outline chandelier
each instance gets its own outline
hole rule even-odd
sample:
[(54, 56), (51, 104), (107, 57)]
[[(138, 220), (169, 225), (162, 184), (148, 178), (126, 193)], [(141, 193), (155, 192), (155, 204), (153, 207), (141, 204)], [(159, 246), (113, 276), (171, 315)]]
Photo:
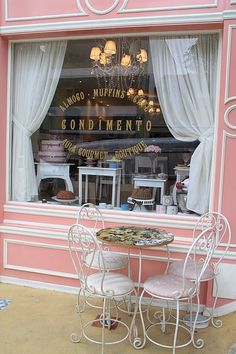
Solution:
[(136, 40), (123, 38), (118, 38), (116, 41), (112, 40), (102, 40), (104, 41), (91, 48), (90, 57), (93, 69), (92, 71), (96, 76), (98, 80), (103, 78), (106, 85), (112, 88), (117, 87), (126, 90), (133, 84), (139, 82), (145, 71), (145, 65), (148, 61), (148, 57), (146, 49), (142, 48), (140, 40)]
[(132, 102), (137, 104), (138, 105), (146, 112), (150, 114), (160, 114), (161, 111), (159, 102), (156, 101), (158, 100), (150, 100), (147, 94), (144, 93), (143, 89), (139, 88), (140, 89), (137, 89), (130, 87), (127, 92), (127, 96)]

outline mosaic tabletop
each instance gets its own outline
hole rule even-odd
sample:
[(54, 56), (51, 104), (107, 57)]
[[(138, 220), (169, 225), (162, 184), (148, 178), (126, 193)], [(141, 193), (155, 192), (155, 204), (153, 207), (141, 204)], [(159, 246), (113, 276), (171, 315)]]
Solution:
[(159, 246), (168, 244), (174, 240), (174, 235), (164, 230), (156, 228), (145, 227), (131, 226), (124, 226), (118, 227), (106, 228), (99, 230), (96, 234), (98, 240), (102, 242), (122, 246)]

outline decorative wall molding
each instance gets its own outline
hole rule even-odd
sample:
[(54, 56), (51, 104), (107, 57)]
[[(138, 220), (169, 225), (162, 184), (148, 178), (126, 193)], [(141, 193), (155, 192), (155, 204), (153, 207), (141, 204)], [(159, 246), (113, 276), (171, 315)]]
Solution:
[(88, 16), (88, 14), (81, 8), (83, 7), (79, 8), (79, 11), (77, 11), (74, 13), (67, 13), (51, 15), (37, 16), (16, 17), (10, 17), (9, 14), (9, 5), (8, 1), (10, 0), (5, 0), (5, 5), (4, 3), (5, 11), (5, 20), (6, 22), (15, 21), (20, 21), (39, 20), (54, 19), (58, 19), (67, 17), (68, 18), (75, 17)]
[[(171, 227), (175, 228), (192, 229), (198, 219), (198, 216), (191, 216), (177, 215), (175, 216), (163, 215), (153, 218), (153, 214), (147, 213), (140, 213), (136, 212), (132, 213), (123, 213), (120, 211), (107, 210), (103, 213), (105, 221), (110, 222), (115, 222), (125, 224), (129, 224), (146, 225), (155, 226), (170, 227), (171, 222)], [(63, 206), (55, 208), (55, 205), (49, 205), (47, 206), (39, 204), (38, 206), (32, 205), (30, 207), (29, 203), (24, 203), (10, 202), (4, 206), (4, 212), (8, 212), (12, 213), (32, 215), (39, 216), (45, 216), (61, 218), (66, 219), (71, 219), (75, 221), (78, 209), (71, 207), (67, 207)], [(0, 231), (4, 227), (4, 223), (0, 228)]]
[(222, 212), (223, 192), (224, 186), (224, 176), (226, 153), (226, 149), (227, 139), (229, 138), (236, 139), (236, 134), (232, 134), (227, 132), (224, 130), (223, 131), (223, 136), (221, 152), (221, 164), (220, 175), (219, 188), (219, 192), (218, 211), (221, 212)]
[[(95, 14), (102, 15), (106, 14), (112, 11), (116, 8), (120, 1), (121, 0), (113, 0), (113, 4), (109, 7), (102, 10), (98, 9), (91, 5), (89, 0), (84, 0), (84, 2), (88, 9)], [(76, 0), (77, 4), (78, 7), (80, 11), (84, 11), (81, 4), (81, 0)]]
[[(41, 236), (41, 242), (16, 239), (17, 233), (9, 233), (11, 232), (5, 234), (14, 235), (12, 236), (16, 238), (3, 238), (4, 247), (3, 248), (3, 264), (4, 268), (8, 269), (12, 269), (24, 271), (33, 272), (40, 274), (54, 275), (58, 276), (67, 277), (67, 274), (52, 271), (48, 271), (44, 269), (36, 269), (9, 264), (8, 259), (8, 246), (12, 244), (23, 246), (27, 246), (39, 248), (55, 249), (59, 252), (63, 250), (63, 251), (68, 249), (68, 247), (63, 245), (59, 245), (54, 242), (54, 244), (43, 242), (44, 238)], [(179, 258), (174, 255), (185, 254), (188, 252), (191, 241), (191, 238), (179, 237), (175, 239), (175, 243), (169, 245), (169, 250), (171, 253), (170, 261), (174, 261)], [(143, 260), (167, 262), (167, 256), (151, 255), (145, 254), (145, 250), (142, 255)], [(236, 260), (236, 244), (231, 244), (230, 249), (224, 259), (230, 262)], [(160, 247), (152, 248), (152, 251), (156, 251), (160, 252), (164, 250), (167, 251), (165, 246)], [(134, 259), (138, 259), (139, 255), (130, 250), (130, 257)], [(215, 254), (216, 260), (222, 256), (222, 253), (219, 249)], [(57, 239), (55, 236), (54, 240), (59, 242), (63, 239), (59, 237)], [(126, 254), (128, 253), (122, 249), (119, 253)], [(67, 234), (65, 234), (64, 241), (68, 240), (67, 239)], [(32, 237), (37, 237), (33, 232)], [(70, 274), (68, 277), (71, 278)]]
[(60, 251), (62, 250), (67, 251), (69, 247), (65, 246), (57, 245), (53, 244), (41, 243), (24, 241), (20, 240), (4, 239), (3, 248), (3, 268), (6, 269), (29, 272), (34, 273), (54, 276), (70, 278), (76, 279), (77, 278), (76, 274), (66, 273), (50, 270), (51, 269), (36, 268), (25, 266), (20, 265), (12, 264), (8, 261), (8, 248), (11, 244), (28, 247), (41, 248), (45, 248), (49, 250), (52, 249)]
[[(104, 15), (108, 14), (118, 7), (118, 5), (123, 1), (119, 0), (113, 0), (113, 4), (108, 7), (103, 9), (99, 9), (90, 4), (90, 0), (84, 0), (83, 6), (81, 0), (75, 0), (78, 10), (74, 13), (67, 13), (51, 15), (34, 16), (16, 17), (9, 17), (9, 11), (10, 7), (9, 0), (5, 0), (5, 21), (21, 21), (36, 20), (43, 19), (41, 20), (50, 19), (56, 19), (68, 17), (69, 18), (79, 16), (89, 16), (87, 9), (88, 10), (97, 15)], [(218, 0), (209, 1), (205, 4), (197, 3), (195, 0), (195, 4), (190, 4), (182, 5), (180, 0), (178, 5), (173, 6), (171, 5), (158, 6), (152, 7), (148, 7), (147, 2), (142, 4), (144, 5), (139, 7), (129, 9), (127, 6), (130, 0), (124, 0), (120, 7), (117, 11), (117, 14), (125, 14), (130, 13), (130, 14), (152, 12), (184, 10), (215, 8), (219, 7), (218, 6)]]
[[(182, 5), (182, 1), (179, 1), (179, 5), (174, 4), (176, 5), (173, 6), (169, 5), (169, 6), (165, 4), (165, 5), (161, 6), (149, 7), (148, 6), (147, 2), (142, 2), (140, 3), (144, 6), (143, 7), (139, 7), (128, 9), (127, 6), (130, 1), (131, 0), (124, 0), (122, 5), (118, 13), (130, 13), (145, 12), (160, 11), (185, 10), (207, 8), (213, 8), (213, 7), (217, 8), (218, 4), (218, 0), (209, 1), (208, 3), (204, 4), (192, 4), (191, 6), (190, 2), (186, 5)], [(136, 0), (136, 4), (138, 5), (138, 3)]]
[(224, 121), (226, 125), (230, 128), (235, 130), (236, 129), (236, 125), (235, 125), (231, 123), (230, 124), (229, 115), (230, 113), (235, 110), (235, 116), (236, 114), (236, 105), (235, 105), (228, 107), (226, 111), (225, 112), (224, 117)]
[(228, 28), (228, 36), (227, 43), (226, 62), (226, 73), (225, 92), (225, 98), (224, 100), (225, 104), (231, 101), (236, 99), (236, 96), (233, 96), (229, 97), (229, 91), (230, 73), (231, 56), (232, 52), (232, 33), (234, 29), (236, 32), (236, 25), (229, 25)]
[[(160, 16), (156, 15), (152, 16), (130, 17), (106, 19), (86, 20), (68, 21), (45, 23), (29, 24), (26, 23), (15, 25), (4, 26), (0, 27), (0, 35), (6, 35), (24, 33), (44, 32), (55, 31), (65, 31), (69, 30), (73, 31), (97, 29), (126, 28), (133, 27), (148, 26), (169, 25), (171, 24), (176, 25), (183, 24), (181, 25), (192, 23), (190, 24), (208, 23), (223, 22), (223, 17), (222, 13), (216, 13), (201, 13), (183, 14), (164, 16)], [(17, 18), (14, 22), (18, 21), (21, 22), (26, 19)], [(233, 15), (236, 20), (236, 10)], [(37, 18), (33, 18), (30, 20), (37, 20)], [(43, 19), (51, 19), (46, 17)]]
[[(3, 246), (3, 268), (6, 269), (21, 271), (39, 274), (44, 275), (48, 275), (60, 277), (67, 278), (77, 279), (79, 277), (74, 273), (66, 273), (39, 267), (37, 268), (26, 266), (19, 265), (15, 264), (11, 264), (8, 260), (9, 249), (11, 245), (17, 245), (20, 247), (25, 247), (44, 248), (48, 250), (58, 250), (58, 252), (63, 251), (68, 251), (68, 256), (69, 254), (68, 246), (58, 245), (45, 243), (33, 242), (26, 241), (13, 239), (4, 239)], [(167, 262), (168, 260), (167, 255), (166, 257), (149, 255), (143, 254), (141, 259), (144, 261), (146, 260), (150, 261)], [(129, 254), (132, 259), (139, 259), (139, 254), (131, 252)], [(171, 256), (170, 261), (174, 261), (177, 259), (172, 257)], [(164, 247), (159, 247), (160, 251), (164, 249)], [(127, 254), (127, 252), (119, 252), (122, 254)]]

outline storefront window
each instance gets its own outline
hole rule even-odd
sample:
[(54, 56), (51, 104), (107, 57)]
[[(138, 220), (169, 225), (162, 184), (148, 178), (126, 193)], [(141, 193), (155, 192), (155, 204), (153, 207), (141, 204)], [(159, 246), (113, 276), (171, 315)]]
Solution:
[[(68, 205), (80, 205), (86, 201), (92, 202), (104, 208), (166, 213), (195, 213), (200, 214), (207, 211), (209, 203), (209, 192), (215, 113), (216, 81), (218, 46), (218, 34), (205, 34), (192, 36), (135, 37), (24, 43), (15, 43), (14, 48), (12, 98), (12, 190), (11, 199), (17, 201), (57, 203)], [(203, 200), (199, 201), (199, 193)]]

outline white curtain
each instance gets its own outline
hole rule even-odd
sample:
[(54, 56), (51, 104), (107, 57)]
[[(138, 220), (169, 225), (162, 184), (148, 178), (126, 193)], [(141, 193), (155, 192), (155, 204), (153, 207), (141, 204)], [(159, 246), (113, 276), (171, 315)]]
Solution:
[(182, 141), (192, 141), (199, 140), (200, 143), (194, 152), (191, 159), (189, 181), (187, 204), (187, 208), (197, 213), (202, 214), (209, 210), (209, 198), (214, 127), (216, 78), (217, 74), (218, 42), (218, 34), (203, 34), (201, 35), (175, 37), (155, 37), (150, 39), (150, 47), (153, 69), (155, 83), (164, 119), (170, 131), (175, 138)]
[(29, 201), (34, 196), (38, 194), (35, 171), (31, 140), (31, 135), (39, 128), (45, 117), (52, 101), (59, 80), (67, 45), (66, 41), (58, 41), (52, 42), (40, 42), (16, 44), (14, 52), (13, 91), (13, 118), (12, 179), (12, 199), (18, 201)]

